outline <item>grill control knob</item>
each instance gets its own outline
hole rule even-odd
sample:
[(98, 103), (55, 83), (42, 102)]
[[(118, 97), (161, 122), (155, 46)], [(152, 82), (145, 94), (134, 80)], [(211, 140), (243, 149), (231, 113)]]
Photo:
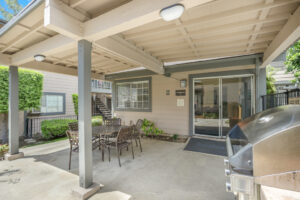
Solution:
[(231, 183), (227, 182), (226, 183), (226, 190), (227, 192), (231, 192)]
[(229, 165), (229, 160), (228, 159), (224, 159), (224, 165), (227, 166)]
[(227, 169), (225, 169), (225, 176), (229, 176), (231, 173), (231, 171)]

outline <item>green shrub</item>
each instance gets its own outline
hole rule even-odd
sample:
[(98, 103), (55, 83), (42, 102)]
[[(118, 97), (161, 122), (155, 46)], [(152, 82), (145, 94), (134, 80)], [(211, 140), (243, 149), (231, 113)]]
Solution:
[[(40, 100), (42, 96), (43, 80), (43, 74), (30, 70), (23, 69), (19, 69), (18, 73), (19, 77), (19, 110), (29, 110), (33, 108), (39, 108), (40, 104)], [(8, 98), (9, 88), (8, 90), (9, 84), (9, 72), (8, 67), (0, 66), (0, 113), (7, 113), (8, 111)]]
[(78, 116), (78, 94), (72, 94), (72, 98), (74, 107), (75, 114)]
[[(68, 123), (75, 122), (77, 122), (77, 120), (73, 119), (53, 119), (49, 120), (46, 120), (42, 121), (41, 125), (42, 135), (44, 139), (51, 139), (59, 137), (65, 136), (66, 132), (68, 129)], [(102, 125), (103, 120), (102, 117), (103, 116), (96, 116), (92, 117), (92, 126), (98, 126)]]
[(42, 121), (41, 125), (42, 135), (44, 139), (51, 139), (53, 138), (65, 136), (66, 132), (68, 129), (68, 123), (75, 122), (78, 120), (70, 119), (53, 119), (51, 120), (46, 120)]
[(150, 134), (153, 135), (158, 135), (163, 133), (163, 130), (159, 129), (155, 127), (154, 123), (146, 119), (144, 119), (143, 122), (142, 129), (147, 136)]
[(103, 121), (103, 120), (102, 116), (93, 116), (92, 119), (92, 126), (98, 126), (102, 125)]

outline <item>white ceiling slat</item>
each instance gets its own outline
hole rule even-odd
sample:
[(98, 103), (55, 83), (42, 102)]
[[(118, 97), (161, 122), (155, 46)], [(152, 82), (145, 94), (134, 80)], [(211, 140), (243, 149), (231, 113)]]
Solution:
[[(69, 74), (67, 75), (77, 76), (78, 74), (77, 69), (70, 68), (59, 65), (55, 65), (50, 63), (42, 62), (32, 61), (21, 65), (22, 68), (26, 68), (38, 70), (51, 72), (58, 73)], [(92, 78), (101, 79), (105, 80), (104, 79), (103, 75), (101, 74), (91, 73)]]
[(282, 29), (277, 35), (271, 43), (266, 51), (264, 52), (263, 63), (260, 67), (264, 67), (266, 66), (271, 62), (298, 39), (299, 39), (300, 33), (300, 6), (299, 6)]
[(36, 24), (31, 27), (30, 31), (26, 32), (23, 33), (16, 38), (12, 39), (14, 40), (12, 41), (8, 44), (7, 45), (4, 49), (1, 50), (2, 53), (6, 51), (12, 47), (13, 46), (24, 40), (37, 31), (41, 28), (43, 27), (43, 20), (40, 20), (40, 21), (36, 23)]
[[(299, 0), (279, 0), (272, 4), (267, 4), (261, 3), (253, 5), (247, 6), (242, 7), (234, 9), (226, 10), (222, 12), (216, 14), (208, 15), (195, 19), (190, 20), (186, 22), (181, 26), (186, 27), (204, 24), (210, 24), (215, 21), (223, 20), (227, 17), (231, 17), (249, 13), (253, 12), (257, 12), (264, 9), (269, 9), (289, 4), (293, 2), (297, 2)], [(176, 26), (171, 24), (171, 25), (161, 27), (146, 29), (135, 33), (125, 34), (126, 35), (125, 39), (133, 39), (137, 37), (142, 37), (147, 35), (151, 35), (154, 33), (160, 33), (168, 31), (176, 30), (177, 28)], [(228, 2), (224, 1), (214, 1), (213, 3), (217, 4), (224, 3), (224, 8)]]
[[(258, 35), (258, 33), (256, 32), (260, 31), (263, 25), (264, 24), (258, 24), (256, 25), (255, 25), (253, 33), (250, 38), (246, 52), (249, 52), (252, 46)], [(259, 15), (258, 19), (261, 20), (266, 19), (271, 9), (269, 8), (265, 9), (263, 9), (259, 14)], [(265, 0), (265, 4), (270, 4), (274, 3), (274, 0)]]
[(182, 21), (179, 19), (178, 18), (175, 22), (178, 27), (179, 32), (180, 32), (184, 39), (188, 44), (196, 56), (199, 56), (199, 53), (196, 48), (195, 44), (192, 39), (187, 30), (182, 25)]

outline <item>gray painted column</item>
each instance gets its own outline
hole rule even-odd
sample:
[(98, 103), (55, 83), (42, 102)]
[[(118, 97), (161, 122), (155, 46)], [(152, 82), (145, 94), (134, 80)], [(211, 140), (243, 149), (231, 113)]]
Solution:
[(92, 142), (92, 134), (91, 111), (91, 53), (92, 47), (91, 43), (85, 40), (80, 40), (78, 43), (78, 107), (79, 139), (79, 169), (80, 187), (87, 188), (92, 185), (93, 181), (93, 175)]
[(18, 154), (19, 152), (19, 105), (19, 101), (18, 72), (18, 67), (14, 66), (10, 66), (9, 69), (9, 104), (8, 117), (9, 141), (9, 154), (11, 155)]
[(260, 68), (262, 62), (261, 61), (259, 58), (256, 58), (256, 62), (255, 79), (256, 80), (255, 83), (256, 83), (255, 90), (256, 97), (255, 100), (256, 109), (256, 113), (262, 111), (262, 101), (261, 96), (266, 94), (266, 69), (264, 68)]

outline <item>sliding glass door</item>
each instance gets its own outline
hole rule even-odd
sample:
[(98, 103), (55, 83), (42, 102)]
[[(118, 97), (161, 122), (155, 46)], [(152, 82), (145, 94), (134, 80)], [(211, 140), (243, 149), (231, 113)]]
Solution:
[(253, 83), (252, 76), (246, 76), (242, 77), (224, 77), (208, 78), (194, 79), (194, 97), (193, 95), (194, 103), (194, 134), (218, 137), (226, 136), (229, 130), (240, 121), (250, 116), (253, 110), (253, 98), (252, 85)]

